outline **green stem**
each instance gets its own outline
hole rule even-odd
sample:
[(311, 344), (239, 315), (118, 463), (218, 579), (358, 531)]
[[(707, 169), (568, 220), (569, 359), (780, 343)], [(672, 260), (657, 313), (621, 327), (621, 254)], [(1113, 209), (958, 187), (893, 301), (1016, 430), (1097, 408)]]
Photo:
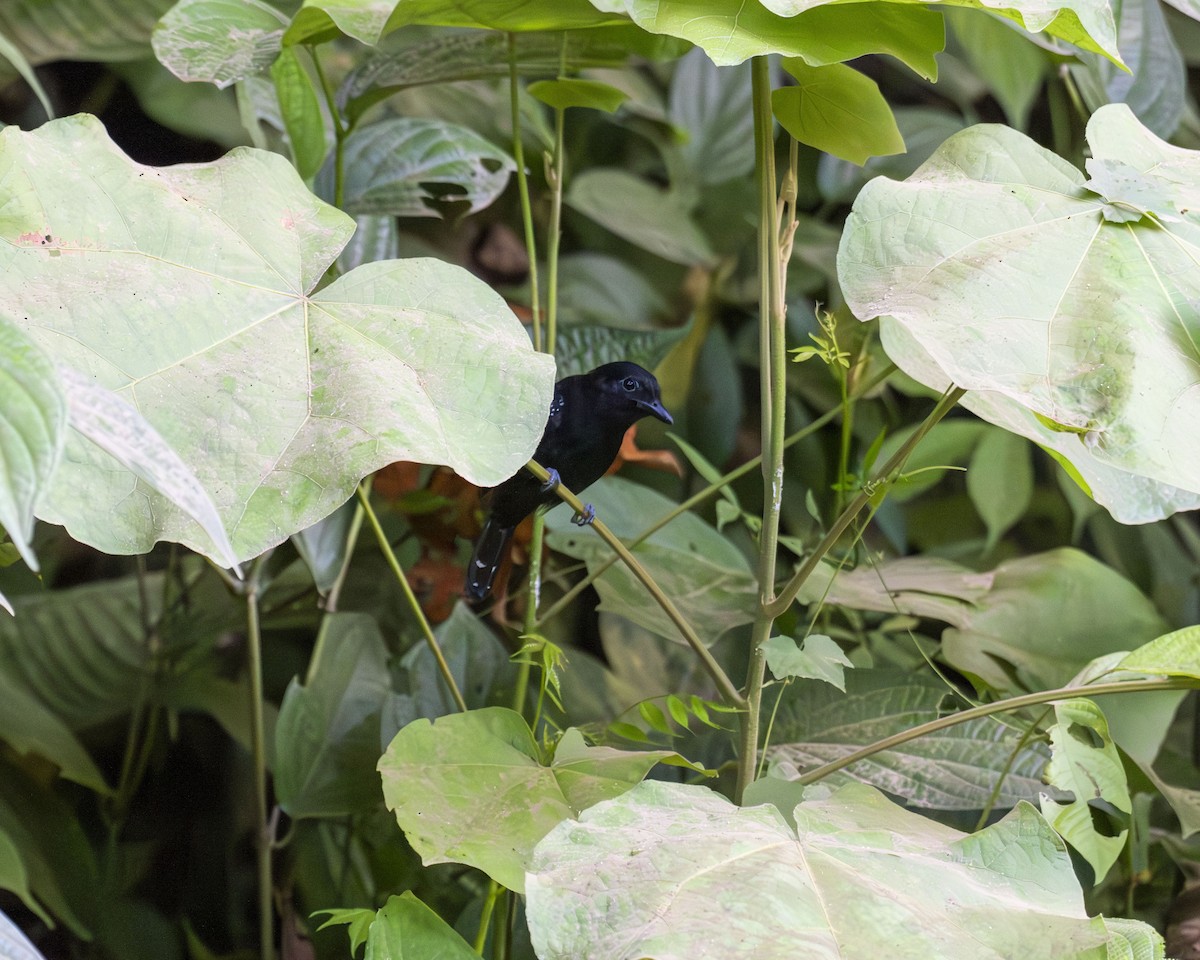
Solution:
[(334, 205), (340, 209), (344, 209), (344, 194), (345, 178), (344, 174), (345, 144), (351, 127), (344, 124), (336, 102), (336, 96), (333, 86), (322, 66), (315, 47), (309, 44), (306, 48), (310, 56), (330, 114), (335, 136), (334, 159)]
[(1037, 733), (1046, 717), (1051, 712), (1048, 707), (1031, 723), (1027, 726), (1002, 767), (999, 771), (994, 785), (976, 823), (974, 833), (986, 827), (987, 821), (999, 798), (1002, 787), (1017, 758)]
[(759, 56), (752, 61), (752, 101), (759, 200), (758, 250), (760, 285), (760, 370), (762, 419), (761, 429), (764, 442), (762, 470), (764, 503), (758, 561), (759, 607), (753, 624), (745, 694), (748, 708), (741, 714), (737, 781), (733, 800), (739, 803), (757, 768), (758, 741), (766, 663), (765, 646), (774, 624), (775, 576), (782, 495), (786, 400), (785, 310), (781, 283), (780, 240), (780, 221), (774, 157), (774, 128), (770, 102), (770, 76), (767, 58)]
[[(364, 511), (361, 504), (357, 504), (347, 534), (345, 550), (341, 567), (325, 598), (324, 612), (306, 673), (305, 686), (311, 685), (317, 673), (321, 659), (324, 653), (332, 614), (336, 612), (340, 597), (351, 563), (364, 518)], [(371, 477), (362, 482), (367, 488), (369, 495)]]
[(919, 738), (959, 724), (998, 713), (1014, 711), (1051, 702), (1110, 694), (1153, 691), (1200, 689), (1200, 681), (1192, 678), (1165, 678), (1102, 683), (1043, 691), (1002, 700), (969, 709), (922, 724), (878, 741), (852, 753), (807, 772), (794, 781), (803, 785), (814, 783), (861, 760)]
[(265, 735), (262, 641), (259, 617), (259, 578), (269, 552), (259, 557), (252, 565), (245, 586), (251, 706), (251, 734), (254, 781), (256, 834), (255, 839), (258, 891), (258, 906), (261, 960), (274, 960), (274, 922), (272, 896), (272, 838), (269, 834), (267, 792), (267, 759)]
[(407, 602), (422, 631), (425, 640), (436, 661), (439, 670), (459, 710), (465, 713), (468, 709), (466, 703), (440, 648), (440, 646), (420, 605), (370, 503), (369, 493), (361, 483), (357, 491), (358, 499), (371, 526), (382, 551), (405, 596)]
[(475, 941), (473, 945), (475, 953), (482, 956), (495, 905), (503, 889), (495, 880), (489, 882), (489, 890), (482, 907), (480, 919)]
[[(738, 708), (744, 708), (746, 701), (705, 646), (689, 623), (622, 542), (600, 519), (596, 518), (590, 526), (620, 558), (656, 601), (692, 648), (729, 705)], [(569, 505), (576, 514), (583, 514), (585, 506), (574, 493), (560, 483), (555, 490), (560, 499)], [(535, 461), (530, 460), (525, 467), (540, 480), (546, 483), (549, 479), (549, 472)]]
[(547, 171), (551, 189), (551, 207), (548, 231), (548, 286), (546, 340), (546, 352), (554, 355), (556, 342), (558, 256), (561, 237), (561, 217), (564, 183), (564, 141), (565, 109), (560, 108), (555, 111), (555, 142), (552, 168)]
[[(528, 577), (529, 581), (529, 593), (525, 610), (523, 634), (534, 634), (537, 628), (537, 612), (540, 600), (542, 577), (541, 573), (544, 541), (544, 516), (540, 511), (534, 514), (530, 549)], [(513, 697), (513, 709), (524, 716), (531, 668), (530, 658), (523, 657), (519, 662)]]
[(520, 102), (516, 50), (516, 35), (510, 32), (507, 36), (508, 46), (511, 123), (513, 132), (513, 151), (527, 255), (529, 262), (530, 304), (532, 316), (533, 341), (535, 350), (543, 350), (537, 259), (537, 253), (527, 172), (521, 135)]
[(919, 443), (928, 433), (957, 403), (967, 391), (958, 387), (952, 387), (944, 395), (929, 416), (881, 469), (873, 480), (865, 485), (838, 517), (826, 535), (780, 592), (771, 605), (771, 614), (777, 617), (788, 609), (811, 574), (835, 545), (858, 514), (878, 492), (882, 484), (890, 483)]

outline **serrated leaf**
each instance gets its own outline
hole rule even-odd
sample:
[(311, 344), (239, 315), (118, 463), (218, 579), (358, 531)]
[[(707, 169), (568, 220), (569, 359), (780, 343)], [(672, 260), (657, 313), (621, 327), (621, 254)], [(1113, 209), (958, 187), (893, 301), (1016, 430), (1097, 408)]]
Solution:
[[(348, 498), (361, 476), (397, 459), (447, 463), (471, 481), (492, 484), (512, 473), (531, 453), (542, 428), (553, 380), (552, 359), (533, 353), (526, 333), (499, 296), (458, 268), (428, 259), (367, 264), (312, 292), (353, 229), (348, 217), (314, 199), (283, 157), (240, 148), (216, 163), (153, 168), (132, 163), (118, 151), (95, 120), (79, 116), (47, 124), (30, 134), (9, 127), (0, 134), (0, 162), (11, 185), (0, 249), (0, 309), (53, 356), (132, 402), (209, 490), (239, 558), (253, 556), (326, 515)], [(104, 454), (72, 434), (64, 459), (38, 509), (41, 518), (65, 525), (76, 538), (112, 553), (141, 553), (163, 538), (217, 555), (211, 540), (196, 523)]]
[(326, 141), (324, 121), (313, 82), (293, 48), (288, 48), (281, 51), (271, 68), (271, 75), (279, 101), (281, 113), (297, 170), (302, 178), (309, 179), (320, 169), (326, 155)]
[(155, 26), (152, 39), (155, 57), (179, 79), (189, 82), (208, 82), (222, 89), (268, 68), (280, 52), (283, 32), (288, 22), (285, 16), (263, 0), (178, 0)]
[(592, 168), (573, 178), (568, 187), (566, 199), (568, 205), (599, 223), (620, 237), (671, 262), (689, 265), (710, 264), (715, 255), (707, 239), (692, 219), (688, 202), (680, 193), (658, 188), (633, 174), (614, 168)]
[(36, 572), (38, 565), (30, 544), (33, 532), (35, 504), (57, 467), (62, 451), (67, 420), (67, 403), (53, 363), (20, 329), (0, 315), (0, 524), (28, 566)]
[[(1002, 809), (1036, 799), (1046, 788), (1041, 777), (1050, 754), (1042, 743), (1024, 741), (1022, 731), (1000, 723), (991, 717), (968, 721), (872, 755), (823, 780), (835, 786), (851, 778), (904, 798), (912, 806), (929, 809), (980, 810), (993, 804)], [(846, 694), (820, 681), (794, 683), (782, 697), (767, 752), (772, 777), (790, 780), (821, 765), (841, 758), (863, 746), (944, 716), (956, 704), (945, 684), (936, 677), (878, 669), (857, 669), (846, 674)]]
[[(1162, 143), (1140, 125), (1125, 106), (1111, 105), (1096, 112), (1087, 129), (1094, 159), (1127, 163), (1188, 215), (1144, 230), (1106, 220), (1107, 202), (1086, 191), (1080, 172), (1008, 127), (978, 126), (952, 137), (903, 185), (877, 178), (864, 188), (849, 219), (839, 254), (839, 273), (850, 307), (862, 319), (881, 315), (884, 348), (903, 370), (935, 390), (952, 381), (970, 390), (963, 403), (981, 416), (1056, 451), (1074, 463), (1100, 503), (1122, 522), (1145, 522), (1200, 505), (1200, 449), (1192, 441), (1192, 426), (1200, 416), (1200, 359), (1193, 342), (1200, 340), (1200, 279), (1193, 267), (1200, 253), (1200, 154)], [(1050, 431), (1036, 416), (1083, 431), (1080, 435)]]
[(905, 146), (890, 107), (874, 81), (844, 64), (812, 66), (797, 58), (783, 60), (783, 67), (796, 79), (796, 85), (779, 88), (771, 92), (772, 109), (776, 118), (794, 139), (828, 153), (861, 165), (870, 157), (904, 152)]
[(424, 863), (454, 862), (472, 864), (512, 890), (523, 890), (525, 870), (535, 844), (560, 820), (577, 816), (582, 809), (622, 793), (640, 780), (659, 760), (677, 756), (669, 751), (630, 752), (586, 745), (578, 731), (566, 731), (549, 766), (541, 764), (539, 749), (523, 717), (511, 710), (493, 707), (443, 717), (434, 723), (417, 719), (398, 733), (379, 762), (385, 801)]
[[(504, 189), (515, 166), (509, 155), (466, 127), (439, 120), (403, 117), (382, 120), (358, 129), (350, 136), (345, 149), (345, 209), (352, 214), (386, 214), (392, 216), (428, 218), (444, 216), (433, 201), (464, 201), (473, 213), (491, 204)], [(326, 165), (322, 183), (332, 178), (332, 170)]]
[(823, 800), (809, 800), (796, 807), (794, 830), (770, 804), (742, 809), (704, 788), (649, 781), (558, 826), (537, 846), (526, 882), (527, 914), (534, 949), (542, 960), (586, 960), (622, 956), (677, 960), (707, 956), (751, 956), (765, 960), (795, 958), (797, 942), (810, 958), (909, 956), (937, 960), (986, 955), (1045, 960), (1080, 957), (1114, 939), (1135, 936), (1142, 948), (1161, 954), (1161, 939), (1148, 925), (1126, 926), (1112, 935), (1101, 918), (1089, 918), (1064, 845), (1032, 807), (1023, 803), (1001, 821), (977, 833), (966, 835), (900, 808), (869, 787), (849, 784)]
[(594, 80), (574, 78), (561, 78), (553, 80), (537, 81), (527, 87), (528, 93), (536, 99), (552, 108), (561, 110), (573, 107), (586, 107), (609, 113), (615, 112), (628, 97), (627, 93), (609, 84)]

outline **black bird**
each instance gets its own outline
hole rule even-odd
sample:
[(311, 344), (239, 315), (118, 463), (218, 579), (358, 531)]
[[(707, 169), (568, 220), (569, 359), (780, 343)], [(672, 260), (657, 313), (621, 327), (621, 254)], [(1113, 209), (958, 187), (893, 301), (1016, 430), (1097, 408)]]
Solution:
[[(554, 488), (560, 482), (576, 494), (604, 475), (615, 460), (627, 429), (645, 416), (653, 416), (669, 425), (674, 421), (661, 402), (658, 382), (650, 372), (632, 362), (616, 362), (603, 365), (588, 373), (564, 378), (556, 384), (546, 427), (533, 458), (550, 472), (550, 480), (544, 484), (524, 468), (492, 490), (488, 517), (477, 543), (467, 571), (465, 594), (473, 600), (481, 600), (489, 594), (495, 576), (516, 526), (538, 507), (559, 502)], [(595, 514), (589, 503), (584, 514), (573, 519), (578, 524), (590, 523)]]

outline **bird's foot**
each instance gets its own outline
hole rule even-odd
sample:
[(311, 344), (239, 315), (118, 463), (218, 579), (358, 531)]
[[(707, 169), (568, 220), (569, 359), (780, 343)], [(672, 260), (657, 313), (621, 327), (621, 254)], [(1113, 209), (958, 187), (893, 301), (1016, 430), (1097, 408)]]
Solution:
[(583, 513), (576, 513), (572, 518), (572, 523), (581, 526), (589, 525), (593, 523), (595, 518), (595, 510), (593, 505), (589, 503), (584, 505)]
[(548, 476), (541, 486), (541, 492), (545, 493), (549, 493), (555, 490), (561, 484), (561, 478), (559, 472), (552, 467), (547, 470)]

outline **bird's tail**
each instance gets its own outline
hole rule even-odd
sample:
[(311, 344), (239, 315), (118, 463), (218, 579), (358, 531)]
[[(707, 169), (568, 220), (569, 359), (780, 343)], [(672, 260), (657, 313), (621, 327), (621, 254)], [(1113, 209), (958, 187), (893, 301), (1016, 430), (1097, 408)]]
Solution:
[(470, 599), (478, 601), (487, 597), (491, 590), (494, 579), (513, 534), (514, 528), (501, 526), (493, 519), (488, 519), (475, 546), (474, 552), (467, 569), (465, 592)]

